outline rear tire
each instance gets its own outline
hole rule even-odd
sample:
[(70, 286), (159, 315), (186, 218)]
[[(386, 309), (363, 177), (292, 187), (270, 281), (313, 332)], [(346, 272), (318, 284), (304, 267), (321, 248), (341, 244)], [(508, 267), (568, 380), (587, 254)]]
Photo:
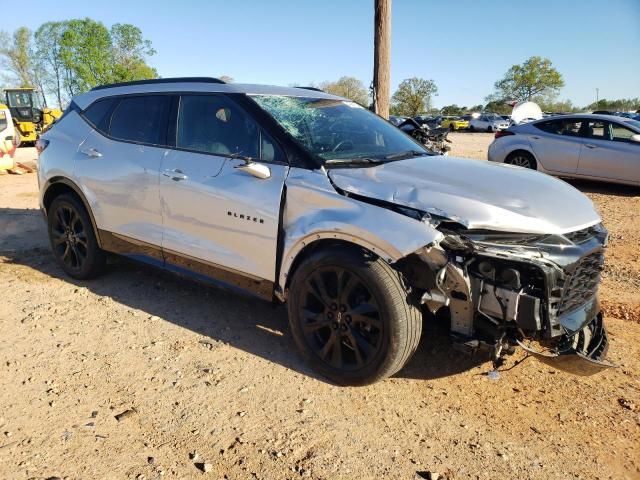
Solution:
[(302, 356), (317, 372), (338, 384), (355, 386), (370, 384), (392, 375), (401, 369), (416, 350), (421, 336), (422, 318), (420, 310), (410, 303), (399, 273), (383, 261), (356, 249), (338, 247), (316, 252), (303, 261), (296, 271), (291, 283), (288, 303), (289, 321), (294, 340)]
[(493, 128), (490, 126), (487, 127), (487, 132), (491, 133), (493, 132)]
[(57, 262), (67, 275), (77, 279), (87, 279), (92, 278), (102, 273), (106, 266), (106, 253), (99, 248), (98, 244), (89, 215), (81, 201), (71, 194), (63, 194), (54, 199), (47, 212), (47, 220), (50, 243), (54, 256)]
[(450, 132), (454, 132), (456, 129), (454, 125), (452, 124), (450, 124), (449, 128)]
[(505, 163), (535, 170), (537, 170), (537, 166), (535, 158), (529, 153), (525, 151), (515, 151), (508, 155), (504, 163)]

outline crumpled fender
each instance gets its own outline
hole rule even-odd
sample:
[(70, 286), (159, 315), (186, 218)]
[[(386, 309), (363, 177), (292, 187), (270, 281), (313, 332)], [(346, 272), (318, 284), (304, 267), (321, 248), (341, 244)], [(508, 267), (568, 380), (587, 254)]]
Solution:
[(441, 233), (427, 224), (404, 215), (339, 194), (331, 184), (326, 174), (320, 170), (312, 171), (296, 168), (291, 168), (286, 184), (286, 196), (283, 215), (284, 245), (279, 278), (277, 280), (280, 291), (284, 291), (290, 269), (296, 257), (304, 247), (316, 241), (324, 239), (338, 239), (359, 245), (375, 253), (390, 263), (394, 262), (431, 243), (440, 241), (443, 237)]

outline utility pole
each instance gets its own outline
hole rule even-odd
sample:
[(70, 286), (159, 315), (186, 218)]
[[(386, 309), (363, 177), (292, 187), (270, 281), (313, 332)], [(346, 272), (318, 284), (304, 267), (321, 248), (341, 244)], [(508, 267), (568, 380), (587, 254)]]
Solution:
[(596, 88), (596, 110), (600, 109), (599, 108), (599, 88)]
[(390, 81), (391, 16), (391, 0), (374, 0), (375, 5), (374, 30), (374, 71), (373, 78), (374, 110), (379, 116), (389, 119)]

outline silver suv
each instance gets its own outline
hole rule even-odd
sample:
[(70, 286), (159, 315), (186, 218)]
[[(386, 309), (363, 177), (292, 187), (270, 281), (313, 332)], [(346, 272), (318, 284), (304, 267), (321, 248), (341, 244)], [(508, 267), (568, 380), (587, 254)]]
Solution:
[(105, 271), (107, 252), (124, 255), (173, 271), (248, 291), (266, 300), (287, 304), (292, 335), (303, 357), (322, 374), (339, 384), (367, 384), (394, 374), (411, 358), (420, 340), (424, 316), (448, 319), (453, 341), (468, 351), (488, 350), (496, 363), (519, 344), (547, 363), (579, 373), (592, 373), (609, 366), (603, 359), (607, 345), (597, 293), (607, 234), (590, 200), (566, 183), (535, 171), (510, 166), (433, 155), (401, 131), (356, 103), (313, 89), (227, 84), (211, 78), (180, 78), (107, 85), (75, 97), (62, 118), (38, 141), (40, 202), (47, 219), (52, 250), (62, 269), (73, 278), (87, 279)]

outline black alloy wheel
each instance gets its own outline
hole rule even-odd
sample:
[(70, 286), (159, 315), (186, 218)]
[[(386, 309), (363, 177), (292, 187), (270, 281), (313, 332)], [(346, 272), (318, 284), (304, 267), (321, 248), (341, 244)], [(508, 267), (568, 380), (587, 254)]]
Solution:
[(318, 358), (332, 367), (342, 370), (351, 370), (363, 368), (370, 363), (380, 351), (382, 343), (383, 323), (380, 317), (380, 311), (376, 300), (361, 279), (354, 273), (337, 266), (329, 266), (319, 269), (306, 280), (301, 294), (303, 299), (299, 306), (299, 316), (306, 341)]
[(99, 248), (88, 213), (80, 201), (75, 197), (69, 194), (64, 194), (54, 199), (48, 210), (48, 230), (51, 246), (56, 260), (65, 272), (72, 277), (80, 279), (92, 278), (102, 272), (106, 264), (106, 254)]

